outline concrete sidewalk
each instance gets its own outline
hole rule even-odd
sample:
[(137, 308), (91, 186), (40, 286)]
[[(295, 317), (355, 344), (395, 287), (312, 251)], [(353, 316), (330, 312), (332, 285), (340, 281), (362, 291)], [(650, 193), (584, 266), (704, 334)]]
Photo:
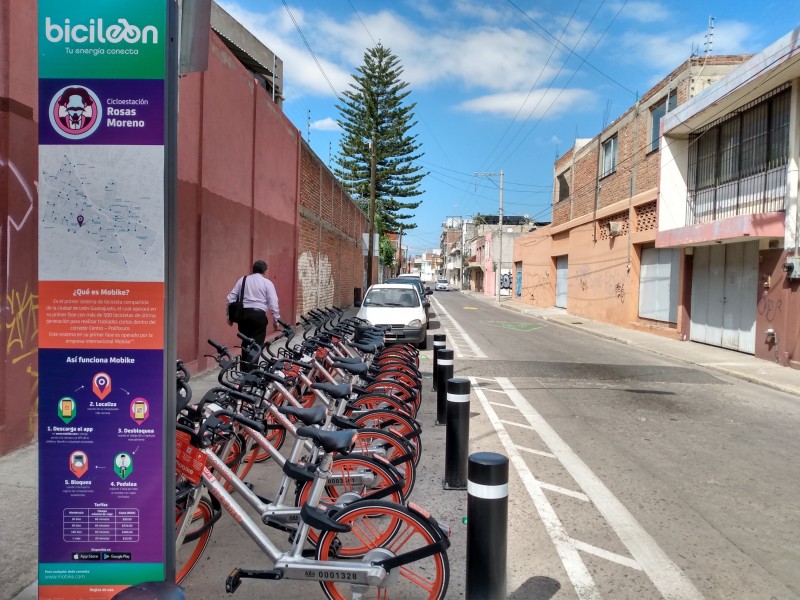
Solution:
[[(546, 308), (534, 307), (515, 300), (503, 300), (498, 304), (504, 309), (575, 329), (690, 364), (696, 365), (774, 389), (800, 396), (800, 370), (781, 366), (777, 363), (756, 358), (752, 355), (694, 342), (667, 338), (657, 334), (629, 329), (594, 321), (567, 313), (564, 309), (552, 307)], [(464, 290), (462, 294), (474, 300), (498, 306), (497, 298)]]

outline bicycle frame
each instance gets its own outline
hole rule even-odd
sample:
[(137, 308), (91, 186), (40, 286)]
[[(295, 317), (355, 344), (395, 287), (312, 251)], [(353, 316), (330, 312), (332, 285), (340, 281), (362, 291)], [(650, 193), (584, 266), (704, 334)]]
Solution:
[[(282, 551), (244, 510), (241, 506), (209, 470), (204, 468), (202, 478), (202, 486), (210, 492), (272, 562), (278, 578), (311, 581), (345, 581), (353, 585), (374, 586), (380, 587), (388, 582), (388, 573), (383, 567), (366, 562), (334, 561), (310, 559), (302, 556), (303, 549), (308, 538), (310, 526), (299, 519), (299, 509), (295, 508), (298, 516), (299, 525), (291, 547), (288, 551)], [(332, 462), (332, 455), (325, 454), (316, 473), (308, 505), (315, 508), (319, 505)], [(261, 503), (248, 487), (229, 470), (219, 458), (207, 449), (202, 450), (213, 467), (232, 477), (229, 481), (240, 494), (249, 500), (254, 499)]]

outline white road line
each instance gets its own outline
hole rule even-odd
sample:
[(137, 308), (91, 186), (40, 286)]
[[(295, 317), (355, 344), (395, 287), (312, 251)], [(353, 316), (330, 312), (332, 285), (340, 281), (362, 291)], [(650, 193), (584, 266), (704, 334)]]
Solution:
[(601, 596), (592, 577), (564, 527), (537, 480), (533, 475), (491, 406), (482, 390), (476, 386), (475, 378), (470, 377), (472, 388), (475, 392), (507, 453), (510, 462), (518, 473), (542, 520), (544, 526), (552, 540), (568, 576), (580, 600), (600, 600)]
[(521, 451), (530, 453), (550, 458), (555, 458), (555, 455), (551, 453), (533, 449), (518, 445), (517, 444), (516, 448)]
[(535, 431), (535, 429), (532, 425), (519, 423), (502, 419), (500, 419), (500, 423), (504, 424), (505, 425), (510, 425), (516, 427), (522, 428)]
[(704, 598), (691, 581), (668, 557), (653, 538), (636, 520), (628, 510), (577, 455), (513, 385), (508, 378), (497, 378), (498, 382), (545, 443), (591, 500), (628, 550), (666, 600), (699, 600)]
[(549, 484), (544, 482), (539, 482), (539, 485), (544, 489), (585, 501), (589, 501), (589, 497), (580, 492), (578, 492), (559, 486), (553, 484)]
[[(505, 408), (516, 410), (516, 406), (502, 403), (500, 402), (491, 402), (492, 405), (496, 407)], [(484, 389), (485, 392), (490, 391), (494, 391), (496, 390)]]
[(457, 330), (471, 350), (476, 358), (487, 358), (486, 354), (482, 351), (466, 332), (447, 312), (438, 300), (432, 298), (432, 299), (436, 306), (437, 315), (442, 314), (446, 316), (452, 323), (454, 328)]
[[(502, 390), (495, 389), (489, 388), (483, 388), (485, 392), (490, 392), (498, 394), (506, 395), (504, 391)], [(512, 406), (510, 407), (516, 410), (516, 406)]]
[(615, 563), (637, 570), (642, 571), (642, 567), (636, 561), (632, 559), (589, 544), (572, 538), (573, 545), (580, 551), (594, 555)]

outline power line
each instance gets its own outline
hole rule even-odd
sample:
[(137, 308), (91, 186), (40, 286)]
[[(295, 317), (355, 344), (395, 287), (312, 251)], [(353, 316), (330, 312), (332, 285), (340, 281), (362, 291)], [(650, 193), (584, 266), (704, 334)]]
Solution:
[(287, 0), (281, 0), (297, 31), (324, 78), (337, 99), (341, 100), (336, 90), (327, 75), (316, 55), (299, 26), (286, 1)]
[(350, 0), (348, 0), (348, 3), (362, 25), (365, 30), (372, 41), (374, 46), (376, 44), (375, 40), (358, 12)]
[[(481, 164), (481, 168), (488, 163), (506, 136), (513, 126), (525, 105), (538, 84), (541, 78), (554, 55), (557, 49), (557, 45), (552, 45), (552, 49), (546, 61), (539, 72), (526, 97), (521, 104), (514, 117), (496, 143), (485, 160)], [(562, 39), (572, 22), (583, 0), (579, 0), (567, 23), (559, 36), (558, 42), (560, 43)]]
[[(565, 86), (561, 89), (545, 112), (528, 131), (512, 151), (512, 153), (517, 151), (529, 136), (533, 132), (561, 95), (577, 74), (581, 67), (578, 67), (572, 74), (567, 81)], [(597, 39), (587, 55), (588, 57), (592, 53), (602, 40), (627, 4), (629, 0), (624, 0), (619, 9), (599, 38)], [(507, 154), (500, 156), (502, 161)], [(548, 86), (548, 92), (553, 85)], [(584, 59), (584, 64), (587, 64)]]
[(538, 27), (545, 35), (543, 37), (552, 39), (555, 44), (562, 47), (569, 52), (569, 54), (578, 58), (584, 64), (608, 80), (634, 96), (638, 96), (636, 92), (628, 88), (623, 84), (594, 66), (585, 58), (577, 54), (575, 51), (559, 41), (551, 34), (544, 27), (531, 17), (512, 0), (505, 0), (511, 5), (528, 20)]

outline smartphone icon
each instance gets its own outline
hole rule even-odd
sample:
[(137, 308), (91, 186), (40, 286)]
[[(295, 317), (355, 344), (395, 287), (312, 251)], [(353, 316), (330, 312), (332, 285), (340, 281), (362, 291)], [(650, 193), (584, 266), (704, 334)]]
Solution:
[(145, 417), (147, 408), (145, 403), (141, 401), (135, 401), (133, 408), (134, 419), (139, 420), (143, 420)]

